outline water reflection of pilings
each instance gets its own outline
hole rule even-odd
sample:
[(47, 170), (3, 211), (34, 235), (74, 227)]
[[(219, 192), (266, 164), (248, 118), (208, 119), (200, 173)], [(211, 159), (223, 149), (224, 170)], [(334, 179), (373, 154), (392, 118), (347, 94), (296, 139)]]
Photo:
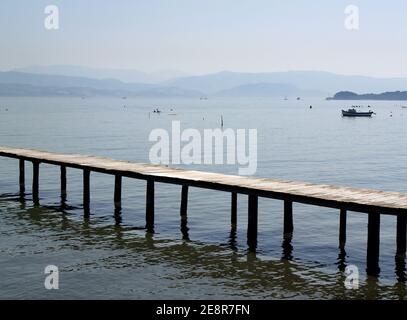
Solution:
[(117, 225), (117, 223), (114, 227), (114, 232), (116, 237), (116, 241), (121, 242), (123, 239), (123, 230), (120, 225)]
[(285, 237), (282, 243), (282, 259), (288, 260), (292, 260), (293, 258), (292, 251), (293, 253), (293, 247), (291, 243), (291, 238), (287, 237)]
[(25, 194), (24, 189), (22, 192), (20, 189), (19, 196), (19, 201), (21, 202), (25, 202)]
[(120, 226), (122, 222), (122, 211), (121, 207), (116, 207), (114, 211), (114, 215), (115, 223), (116, 226)]
[[(40, 211), (30, 205), (26, 207), (22, 205), (21, 219), (28, 221), (32, 225), (36, 225), (43, 230), (50, 230), (54, 229), (63, 241), (70, 240), (74, 241), (78, 239), (89, 241), (94, 241), (93, 246), (103, 245), (103, 249), (110, 243), (113, 249), (122, 249), (134, 251), (134, 255), (126, 253), (126, 262), (137, 263), (136, 257), (143, 253), (146, 263), (155, 263), (159, 262), (169, 263), (185, 267), (186, 276), (193, 278), (197, 274), (188, 270), (195, 270), (194, 266), (203, 266), (201, 261), (205, 261), (204, 267), (206, 272), (215, 278), (220, 276), (225, 284), (233, 283), (234, 289), (252, 290), (256, 289), (260, 292), (267, 292), (267, 296), (271, 297), (318, 296), (329, 296), (350, 298), (354, 297), (371, 299), (384, 297), (405, 298), (405, 285), (401, 283), (392, 286), (380, 285), (374, 277), (358, 290), (344, 291), (342, 275), (336, 280), (316, 269), (312, 271), (312, 277), (325, 283), (329, 281), (330, 285), (323, 285), (302, 276), (308, 272), (309, 266), (292, 262), (285, 259), (278, 261), (264, 261), (251, 252), (244, 254), (231, 251), (229, 255), (222, 247), (201, 244), (197, 242), (190, 246), (187, 241), (181, 244), (168, 245), (167, 240), (155, 240), (153, 234), (146, 232), (144, 238), (128, 236), (124, 236), (125, 232), (136, 228), (126, 228), (122, 226), (98, 227), (98, 219), (96, 215), (91, 221), (85, 219), (82, 223), (68, 219), (68, 216), (63, 219), (63, 223), (67, 232), (61, 233), (61, 220), (54, 218), (58, 208), (42, 207)], [(292, 247), (290, 243), (286, 241), (285, 246), (287, 250), (286, 255), (291, 256)], [(114, 233), (116, 237), (109, 237)], [(238, 277), (239, 281), (233, 281)]]
[(60, 207), (61, 211), (63, 211), (67, 209), (67, 199), (66, 192), (65, 194), (61, 194), (60, 199)]
[[(238, 270), (247, 270), (251, 273), (247, 275), (239, 273), (239, 276), (246, 280), (242, 282), (242, 286), (253, 287), (253, 271), (258, 279), (258, 285), (266, 290), (278, 287), (291, 292), (301, 292), (313, 295), (315, 288), (312, 283), (308, 282), (298, 275), (307, 267), (291, 262), (293, 249), (291, 242), (286, 239), (282, 244), (283, 258), (282, 262), (266, 262), (256, 258), (256, 254), (249, 251), (244, 260), (237, 250), (229, 255), (222, 254), (211, 257), (211, 251), (214, 247), (210, 246), (210, 250), (203, 248), (196, 251), (195, 246), (190, 247), (188, 242), (184, 242), (181, 246), (177, 245), (169, 247), (157, 245), (160, 241), (155, 239), (153, 234), (147, 232), (142, 242), (136, 237), (124, 237), (125, 232), (136, 228), (123, 228), (120, 223), (116, 226), (98, 228), (98, 220), (97, 215), (91, 220), (85, 218), (79, 226), (74, 220), (69, 219), (69, 212), (60, 219), (55, 219), (55, 213), (59, 213), (59, 206), (50, 206), (33, 207), (31, 202), (22, 202), (16, 209), (20, 208), (24, 213), (18, 213), (22, 219), (28, 219), (43, 228), (55, 227), (59, 231), (72, 229), (72, 239), (78, 238), (87, 239), (113, 239), (107, 235), (111, 232), (116, 235), (113, 244), (118, 245), (122, 248), (130, 248), (136, 251), (154, 247), (159, 251), (154, 251), (154, 257), (160, 255), (163, 260), (168, 260), (177, 263), (178, 260), (174, 258), (173, 250), (178, 250), (176, 254), (182, 256), (178, 261), (183, 261), (186, 257), (190, 258), (189, 264), (201, 263), (202, 259), (213, 261), (205, 266), (210, 270), (214, 269), (213, 274), (224, 274), (227, 262), (237, 269), (228, 273), (233, 277)], [(356, 297), (373, 299), (387, 296), (389, 286), (378, 285), (374, 277), (369, 279), (357, 292), (344, 291), (341, 295), (343, 284), (342, 275), (335, 283), (335, 297)], [(400, 282), (390, 287), (392, 297), (406, 298), (405, 284), (401, 282), (405, 280), (406, 267), (404, 259), (397, 259), (398, 266), (396, 270)], [(340, 250), (338, 255), (339, 267), (346, 267), (346, 254), (344, 250)], [(278, 273), (285, 283), (282, 283), (278, 280), (271, 281), (267, 275)], [(231, 248), (236, 242), (236, 230), (231, 230), (230, 239)], [(315, 277), (329, 281), (326, 275), (322, 274)], [(12, 200), (18, 202), (18, 195), (14, 194)], [(188, 232), (186, 221), (181, 227)], [(326, 290), (320, 286), (321, 293)], [(68, 210), (80, 208), (68, 207)], [(222, 259), (227, 256), (227, 260)]]
[(343, 246), (340, 246), (338, 255), (336, 264), (338, 265), (338, 269), (342, 272), (344, 272), (346, 268), (347, 265), (346, 260), (347, 255), (345, 250)]
[(395, 296), (400, 300), (402, 300), (406, 299), (407, 293), (406, 287), (405, 283), (401, 282), (398, 282), (394, 284), (393, 289)]
[(146, 232), (145, 235), (145, 241), (146, 239), (145, 243), (147, 247), (147, 248), (152, 249), (156, 248), (155, 247), (154, 242), (155, 244), (154, 239), (154, 234), (150, 232)]
[(182, 239), (185, 240), (189, 241), (190, 239), (189, 233), (189, 229), (187, 225), (188, 224), (188, 220), (186, 214), (185, 216), (181, 216), (181, 221), (180, 228), (182, 235)]
[(367, 294), (366, 299), (370, 300), (374, 300), (378, 299), (379, 295), (379, 284), (378, 277), (373, 275), (373, 276), (368, 275), (366, 281), (366, 290)]
[(233, 251), (237, 251), (237, 233), (236, 228), (233, 228), (233, 226), (230, 232), (228, 244), (229, 244), (229, 246)]
[(405, 256), (401, 255), (396, 255), (395, 260), (395, 271), (398, 282), (405, 283), (407, 279), (406, 274), (406, 265)]
[(250, 250), (248, 250), (247, 255), (247, 260), (246, 258), (247, 264), (247, 270), (254, 273), (256, 270), (256, 263), (258, 259), (256, 254), (257, 253)]

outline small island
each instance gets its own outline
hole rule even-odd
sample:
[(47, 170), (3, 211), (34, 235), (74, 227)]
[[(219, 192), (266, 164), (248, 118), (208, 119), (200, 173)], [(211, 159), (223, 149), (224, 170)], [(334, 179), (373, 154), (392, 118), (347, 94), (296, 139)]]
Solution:
[(336, 93), (333, 97), (329, 97), (325, 99), (328, 100), (407, 100), (407, 91), (401, 91), (387, 92), (375, 94), (376, 93), (359, 94), (349, 91), (341, 91)]

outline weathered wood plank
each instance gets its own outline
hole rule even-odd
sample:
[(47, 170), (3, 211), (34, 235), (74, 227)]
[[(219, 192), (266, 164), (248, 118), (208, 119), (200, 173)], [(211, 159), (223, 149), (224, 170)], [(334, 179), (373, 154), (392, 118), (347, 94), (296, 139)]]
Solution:
[(345, 208), (350, 211), (356, 211), (368, 213), (374, 211), (382, 214), (407, 215), (407, 194), (396, 192), (387, 192), (375, 190), (349, 188), (318, 184), (259, 178), (228, 175), (214, 173), (180, 169), (154, 165), (121, 161), (100, 157), (70, 154), (60, 154), (41, 151), (6, 147), (0, 147), (0, 156), (8, 157), (75, 168), (140, 179), (148, 180), (152, 179), (156, 182), (162, 182), (224, 191), (277, 199), (341, 209)]

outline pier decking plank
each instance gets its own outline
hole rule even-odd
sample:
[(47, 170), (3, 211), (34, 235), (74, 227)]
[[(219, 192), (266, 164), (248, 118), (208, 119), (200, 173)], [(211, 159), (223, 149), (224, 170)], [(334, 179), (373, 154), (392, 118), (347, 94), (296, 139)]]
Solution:
[(285, 200), (297, 202), (369, 213), (373, 211), (384, 214), (407, 215), (407, 194), (396, 192), (388, 192), (375, 190), (333, 186), (324, 184), (315, 184), (275, 179), (248, 177), (180, 169), (170, 167), (116, 160), (100, 157), (75, 154), (62, 154), (42, 151), (0, 146), (0, 156), (56, 165), (81, 169), (146, 180), (151, 179), (157, 182), (161, 182), (205, 188)]

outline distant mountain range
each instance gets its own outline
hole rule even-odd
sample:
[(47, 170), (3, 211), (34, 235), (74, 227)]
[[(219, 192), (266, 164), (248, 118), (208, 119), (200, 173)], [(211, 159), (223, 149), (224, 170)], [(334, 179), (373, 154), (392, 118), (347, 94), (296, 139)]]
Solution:
[(255, 83), (253, 84), (247, 84), (238, 86), (228, 89), (223, 90), (215, 93), (214, 96), (225, 97), (274, 97), (278, 98), (285, 97), (320, 96), (323, 96), (323, 93), (316, 91), (306, 90), (302, 90), (297, 87), (293, 85), (288, 84), (272, 83)]
[(121, 97), (148, 96), (165, 97), (169, 96), (198, 97), (203, 96), (202, 92), (192, 90), (160, 85), (137, 83), (127, 83), (113, 79), (106, 79), (102, 80), (80, 77), (75, 77), (58, 75), (36, 74), (17, 72), (12, 71), (10, 72), (0, 72), (0, 95), (8, 96), (117, 96)]
[[(225, 71), (211, 74), (196, 76), (178, 77), (179, 72), (163, 74), (154, 79), (153, 74), (147, 74), (136, 70), (102, 69), (74, 66), (40, 66), (16, 69), (12, 71), (0, 72), (0, 95), (23, 96), (97, 96), (125, 96), (170, 97), (200, 97), (204, 96), (227, 97), (275, 97), (282, 98), (286, 96), (290, 98), (299, 97), (324, 97), (331, 96), (336, 92), (346, 90), (350, 92), (370, 92), (374, 95), (384, 91), (391, 92), (407, 89), (407, 78), (378, 78), (362, 76), (350, 76), (318, 71), (300, 71), (257, 73), (242, 73)], [(388, 95), (384, 94), (380, 98), (390, 98), (395, 101), (394, 94)], [(158, 78), (164, 79), (168, 77), (171, 78), (159, 82)], [(336, 95), (331, 99), (337, 99)]]
[(49, 66), (30, 66), (22, 68), (17, 68), (9, 71), (38, 74), (59, 75), (99, 79), (116, 79), (124, 82), (135, 83), (145, 83), (156, 84), (171, 79), (188, 76), (187, 74), (178, 71), (166, 70), (156, 72), (148, 73), (137, 70), (131, 69), (94, 68), (83, 66), (61, 65), (51, 65)]
[(379, 93), (385, 91), (394, 91), (407, 89), (407, 78), (378, 78), (362, 76), (356, 76), (340, 75), (328, 72), (312, 71), (294, 71), (282, 72), (260, 73), (241, 73), (225, 71), (217, 73), (199, 76), (185, 77), (166, 81), (165, 84), (187, 89), (203, 91), (209, 95), (238, 86), (260, 83), (268, 83), (292, 85), (304, 91), (319, 92), (326, 97), (342, 90), (346, 90), (358, 92), (368, 92)]
[(365, 94), (358, 94), (353, 92), (347, 91), (342, 91), (337, 93), (332, 97), (326, 99), (329, 100), (397, 100), (401, 101), (403, 100), (407, 100), (407, 91), (401, 91), (387, 92), (376, 94), (371, 93)]

